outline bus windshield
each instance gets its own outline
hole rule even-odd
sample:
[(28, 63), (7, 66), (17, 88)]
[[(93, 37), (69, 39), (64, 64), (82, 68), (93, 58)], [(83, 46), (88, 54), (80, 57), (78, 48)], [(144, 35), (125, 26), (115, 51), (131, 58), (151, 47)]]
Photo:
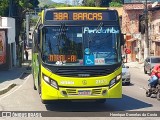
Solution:
[(62, 25), (60, 26), (45, 27), (42, 29), (44, 29), (42, 34), (43, 38), (42, 51), (42, 59), (44, 63), (49, 64), (56, 65), (77, 66), (85, 66), (92, 65), (90, 66), (103, 65), (116, 64), (120, 62), (121, 62), (121, 57), (120, 52), (121, 54), (120, 43), (120, 31), (118, 27), (114, 26), (68, 26)]

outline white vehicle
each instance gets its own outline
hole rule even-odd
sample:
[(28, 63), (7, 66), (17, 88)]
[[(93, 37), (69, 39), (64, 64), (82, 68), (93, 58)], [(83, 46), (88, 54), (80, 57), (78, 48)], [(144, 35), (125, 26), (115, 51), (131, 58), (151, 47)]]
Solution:
[(130, 83), (130, 79), (131, 77), (129, 69), (129, 66), (124, 66), (126, 65), (122, 64), (122, 84), (129, 85)]
[(147, 74), (147, 73), (151, 74), (152, 70), (156, 64), (160, 64), (160, 56), (149, 56), (145, 59), (144, 64), (144, 73)]

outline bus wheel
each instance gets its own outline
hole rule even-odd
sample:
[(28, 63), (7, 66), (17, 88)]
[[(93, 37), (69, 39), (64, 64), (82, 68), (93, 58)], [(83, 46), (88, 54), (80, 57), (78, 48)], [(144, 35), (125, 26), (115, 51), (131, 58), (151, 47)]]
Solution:
[(41, 87), (40, 76), (38, 74), (38, 92), (41, 96)]
[(96, 100), (96, 103), (104, 104), (106, 101), (106, 99), (98, 99), (100, 100)]
[(33, 75), (33, 86), (34, 90), (38, 90), (37, 89), (35, 85), (35, 80)]
[(34, 90), (38, 90), (37, 89), (35, 85), (35, 80), (34, 75), (34, 71), (32, 69), (32, 74), (33, 82), (33, 86)]

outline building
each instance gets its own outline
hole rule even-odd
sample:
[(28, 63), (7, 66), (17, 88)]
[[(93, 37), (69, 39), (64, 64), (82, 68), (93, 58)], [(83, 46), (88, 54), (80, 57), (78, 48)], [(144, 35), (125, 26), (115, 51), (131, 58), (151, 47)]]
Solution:
[[(126, 33), (126, 47), (131, 50), (131, 54), (128, 55), (128, 61), (134, 61), (143, 62), (145, 58), (144, 52), (145, 38), (145, 33), (143, 33), (139, 32), (139, 24), (140, 26), (139, 20), (139, 16), (142, 15), (144, 16), (146, 9), (148, 12), (148, 25), (149, 37), (148, 35), (149, 43), (149, 55), (160, 55), (160, 40), (159, 42), (160, 36), (159, 37), (160, 27), (160, 21), (159, 19), (160, 13), (157, 6), (159, 6), (160, 0), (147, 0), (147, 3), (148, 4), (145, 4), (146, 2), (145, 0), (144, 1), (140, 0), (124, 0), (123, 10), (122, 21), (122, 31), (125, 35)], [(145, 6), (147, 5), (147, 10)]]
[(140, 34), (139, 29), (139, 15), (143, 13), (144, 7), (145, 6), (141, 3), (125, 3), (125, 0), (124, 3), (123, 7), (122, 22), (122, 31), (126, 36), (126, 47), (131, 50), (131, 54), (129, 54), (127, 58), (129, 59), (126, 61), (142, 61), (139, 59), (142, 59), (143, 54), (139, 54), (141, 53), (139, 52), (144, 50), (140, 49), (142, 44), (141, 32)]
[(150, 40), (149, 38), (150, 42), (149, 40), (150, 46), (150, 55), (159, 56), (160, 56), (160, 5), (158, 4), (157, 6), (153, 8), (148, 12), (150, 12), (150, 16), (149, 31), (149, 36)]
[[(143, 62), (144, 60), (144, 50), (145, 38), (145, 34), (141, 34), (141, 32), (139, 32), (139, 16), (144, 14), (145, 10), (146, 10), (145, 5), (145, 1), (139, 0), (124, 0), (123, 10), (122, 21), (122, 31), (125, 35), (126, 33), (126, 47), (131, 50), (131, 54), (128, 55), (128, 61), (134, 61)], [(160, 2), (160, 0), (148, 0), (147, 3), (147, 8), (150, 9), (153, 3), (153, 2), (157, 1)], [(150, 15), (150, 13), (148, 17), (152, 16)], [(150, 51), (149, 49), (149, 53), (150, 55)], [(150, 40), (150, 37), (149, 38)]]

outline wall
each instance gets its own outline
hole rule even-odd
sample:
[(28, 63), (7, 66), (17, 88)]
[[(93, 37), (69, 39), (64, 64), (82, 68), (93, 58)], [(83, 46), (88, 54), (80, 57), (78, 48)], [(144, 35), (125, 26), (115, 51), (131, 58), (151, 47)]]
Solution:
[(2, 29), (6, 29), (7, 40), (5, 41), (7, 41), (6, 45), (7, 43), (7, 48), (6, 48), (8, 52), (7, 55), (7, 59), (9, 59), (8, 65), (9, 63), (10, 68), (12, 68), (12, 66), (16, 66), (16, 61), (17, 63), (16, 58), (17, 58), (16, 55), (16, 49), (15, 34), (15, 19), (13, 18), (5, 17), (1, 17), (1, 24), (0, 28)]
[[(143, 13), (144, 9), (144, 5), (142, 4), (134, 4), (130, 3), (132, 4), (124, 4), (123, 6), (122, 23), (122, 31), (125, 35), (126, 34), (126, 38), (127, 38), (127, 36), (130, 36), (130, 39), (127, 39), (126, 40), (126, 42), (127, 48), (131, 49), (131, 53), (132, 54), (128, 55), (128, 62), (133, 61), (139, 61), (139, 62), (144, 59), (142, 59), (141, 49), (139, 48), (141, 44), (142, 40), (141, 33), (139, 31), (139, 15)], [(135, 51), (135, 49), (136, 47), (139, 51)]]
[(8, 43), (14, 43), (15, 41), (15, 19), (13, 18), (6, 17), (2, 17), (2, 27), (8, 27)]
[(156, 11), (152, 11), (151, 14), (152, 14), (151, 17), (150, 30), (150, 34), (149, 32), (150, 36), (150, 39), (152, 42), (150, 46), (151, 46), (151, 51), (152, 49), (154, 54), (152, 55), (160, 55), (159, 52), (156, 51), (159, 50), (159, 44), (158, 46), (159, 43), (157, 42), (160, 42), (160, 10), (154, 10)]

